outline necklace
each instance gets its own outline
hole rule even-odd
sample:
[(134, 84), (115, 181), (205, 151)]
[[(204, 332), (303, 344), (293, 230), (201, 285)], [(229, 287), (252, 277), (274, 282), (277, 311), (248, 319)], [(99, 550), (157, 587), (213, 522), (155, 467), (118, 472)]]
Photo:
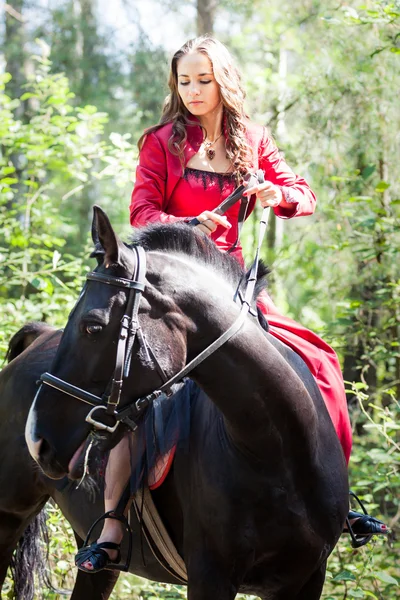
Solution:
[(214, 148), (211, 147), (219, 140), (222, 135), (222, 131), (217, 138), (213, 141), (207, 141), (205, 140), (203, 144), (207, 158), (211, 161), (214, 159), (216, 153)]

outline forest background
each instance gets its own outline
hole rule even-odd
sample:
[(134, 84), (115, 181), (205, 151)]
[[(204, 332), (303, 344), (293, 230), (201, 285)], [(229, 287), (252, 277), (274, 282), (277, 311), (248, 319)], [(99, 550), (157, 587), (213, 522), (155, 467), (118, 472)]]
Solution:
[[(212, 33), (229, 46), (241, 68), (247, 93), (247, 110), (254, 120), (269, 127), (290, 165), (309, 180), (319, 200), (315, 216), (291, 221), (275, 220), (272, 211), (263, 256), (272, 269), (270, 293), (283, 311), (317, 332), (337, 349), (343, 366), (355, 438), (350, 470), (351, 487), (367, 504), (370, 511), (391, 526), (390, 540), (378, 539), (356, 552), (344, 536), (330, 560), (323, 599), (365, 598), (386, 599), (399, 598), (400, 449), (399, 422), (400, 357), (400, 182), (399, 178), (400, 0), (335, 0), (145, 0), (14, 0), (0, 6), (0, 248), (0, 353), (3, 358), (10, 336), (28, 320), (43, 320), (62, 327), (81, 286), (83, 275), (89, 268), (91, 206), (98, 202), (107, 212), (120, 235), (129, 235), (128, 208), (137, 158), (136, 142), (144, 128), (158, 121), (166, 87), (168, 63), (173, 51), (195, 34)], [(49, 505), (52, 580), (56, 587), (72, 588), (73, 543), (68, 527), (53, 505)], [(131, 576), (120, 578), (113, 599), (184, 598), (185, 588), (155, 584)], [(252, 256), (258, 217), (257, 211), (245, 226), (243, 238), (247, 259)], [(41, 590), (37, 598), (60, 598), (55, 592)], [(4, 594), (12, 599), (12, 581), (7, 579)]]

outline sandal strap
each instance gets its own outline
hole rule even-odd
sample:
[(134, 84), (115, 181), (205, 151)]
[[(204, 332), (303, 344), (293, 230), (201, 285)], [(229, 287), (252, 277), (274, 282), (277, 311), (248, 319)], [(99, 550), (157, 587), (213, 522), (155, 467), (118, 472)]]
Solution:
[[(119, 564), (121, 560), (120, 545), (113, 542), (103, 542), (99, 543), (95, 542), (88, 546), (83, 546), (77, 553), (75, 557), (75, 563), (77, 567), (86, 572), (93, 573), (106, 568), (119, 568)], [(105, 549), (112, 549), (117, 551), (117, 556), (115, 560), (112, 560)], [(93, 569), (87, 569), (81, 565), (88, 561), (92, 562)]]
[(362, 519), (366, 517), (367, 519), (376, 523), (383, 524), (384, 524), (383, 521), (371, 516), (372, 515), (365, 514), (355, 511), (350, 510), (348, 514), (348, 518), (351, 519), (355, 519), (359, 518)]
[(383, 534), (384, 535), (388, 534), (388, 529), (386, 525), (381, 521), (369, 515), (361, 515), (358, 517), (349, 517), (358, 519), (352, 524), (353, 533), (356, 535)]
[(108, 541), (110, 542), (105, 541), (107, 542), (99, 542), (101, 543), (96, 542), (94, 543), (90, 546), (88, 547), (92, 547), (95, 546), (97, 550), (98, 549), (108, 549), (113, 550), (120, 551), (120, 544), (113, 542)]

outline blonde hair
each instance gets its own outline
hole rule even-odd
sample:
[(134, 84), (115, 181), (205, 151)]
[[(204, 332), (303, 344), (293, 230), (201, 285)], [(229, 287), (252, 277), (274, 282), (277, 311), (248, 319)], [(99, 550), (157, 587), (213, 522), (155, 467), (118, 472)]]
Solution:
[(208, 57), (212, 65), (215, 79), (219, 86), (223, 108), (223, 128), (226, 141), (226, 156), (231, 162), (238, 175), (244, 175), (251, 167), (251, 149), (246, 139), (246, 122), (248, 118), (244, 111), (245, 92), (241, 84), (241, 76), (234, 63), (231, 54), (223, 44), (214, 38), (207, 36), (201, 36), (185, 43), (174, 55), (172, 59), (168, 84), (170, 92), (164, 102), (161, 118), (158, 124), (146, 130), (139, 140), (138, 145), (140, 150), (147, 134), (157, 130), (168, 123), (172, 123), (172, 134), (168, 142), (170, 152), (180, 157), (181, 162), (184, 167), (184, 148), (187, 138), (186, 127), (190, 125), (198, 125), (184, 105), (178, 91), (178, 82), (177, 67), (179, 59), (188, 54), (198, 52)]

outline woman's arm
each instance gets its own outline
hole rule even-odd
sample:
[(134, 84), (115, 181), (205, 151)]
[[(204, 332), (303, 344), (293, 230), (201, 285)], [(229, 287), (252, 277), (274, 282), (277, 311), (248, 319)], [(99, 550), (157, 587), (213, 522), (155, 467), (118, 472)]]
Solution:
[(132, 195), (130, 207), (130, 221), (132, 226), (140, 227), (152, 222), (159, 222), (168, 223), (180, 221), (185, 221), (184, 217), (177, 217), (168, 214), (163, 210), (166, 202), (166, 189), (167, 167), (166, 154), (155, 133), (150, 133), (145, 140), (139, 155), (139, 162), (136, 171), (136, 179)]
[(282, 193), (282, 199), (281, 203), (273, 208), (276, 215), (283, 218), (288, 218), (313, 214), (315, 209), (316, 201), (315, 195), (309, 186), (306, 180), (296, 175), (282, 157), (274, 142), (268, 135), (266, 130), (264, 130), (264, 135), (259, 148), (259, 166), (264, 172), (265, 176), (265, 180), (271, 182), (279, 187)]

